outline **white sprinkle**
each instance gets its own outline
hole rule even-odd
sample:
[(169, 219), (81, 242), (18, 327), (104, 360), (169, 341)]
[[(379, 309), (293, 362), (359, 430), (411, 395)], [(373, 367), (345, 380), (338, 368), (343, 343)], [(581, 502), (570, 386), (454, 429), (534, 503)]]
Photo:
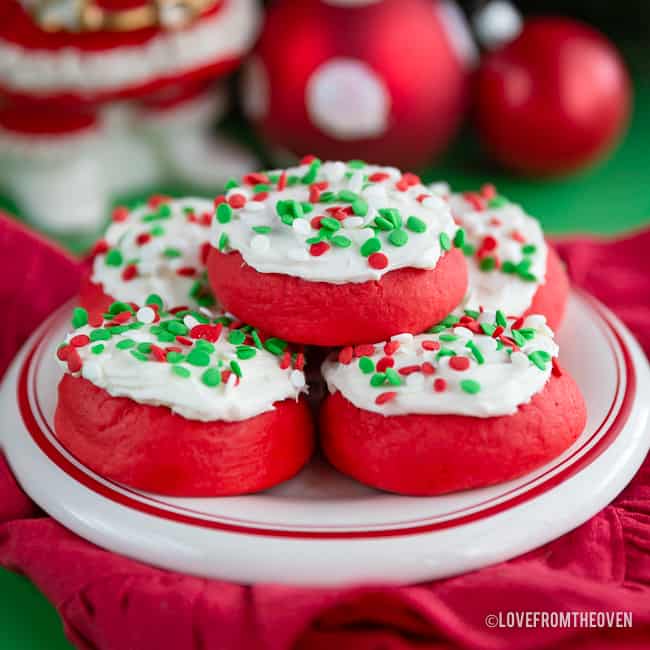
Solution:
[(290, 377), (290, 381), (292, 385), (296, 388), (300, 389), (304, 387), (306, 383), (304, 373), (296, 369), (291, 372)]
[(292, 224), (292, 228), (298, 233), (302, 235), (307, 235), (311, 234), (312, 229), (309, 221), (303, 218), (296, 218)]
[(524, 328), (531, 328), (537, 330), (541, 329), (546, 323), (546, 316), (538, 314), (534, 314), (526, 317), (524, 321)]
[(252, 249), (259, 252), (263, 252), (267, 251), (270, 247), (270, 239), (266, 235), (262, 234), (256, 234), (252, 239), (250, 245)]
[(490, 312), (492, 311), (484, 310), (479, 316), (477, 320), (480, 323), (487, 323), (491, 324), (495, 322), (496, 315), (495, 312)]
[(422, 201), (422, 205), (424, 208), (438, 210), (444, 209), (444, 210), (448, 209), (447, 203), (441, 198), (437, 196), (430, 196)]
[(424, 376), (421, 372), (416, 372), (408, 375), (406, 378), (405, 382), (408, 387), (415, 388), (420, 388), (424, 383)]
[(358, 170), (358, 171), (354, 172), (349, 180), (348, 184), (348, 188), (352, 191), (356, 193), (360, 192), (363, 186), (363, 175), (362, 171)]
[(370, 228), (365, 228), (361, 230), (359, 230), (359, 235), (364, 238), (363, 239), (364, 241), (375, 236), (375, 231)]
[(448, 196), (450, 193), (450, 187), (448, 183), (444, 182), (435, 182), (428, 186), (429, 191), (439, 196), (444, 197)]
[(511, 354), (510, 358), (513, 365), (518, 369), (522, 369), (527, 368), (530, 364), (528, 357), (524, 353), (520, 351), (516, 351)]
[(216, 317), (217, 316), (216, 312), (214, 312), (206, 307), (201, 306), (203, 307), (199, 307), (199, 312), (211, 319)]
[(266, 206), (264, 202), (258, 201), (248, 201), (243, 209), (249, 212), (258, 212), (264, 210)]
[(226, 387), (227, 389), (231, 389), (236, 385), (238, 377), (233, 373), (228, 377), (228, 379), (226, 383)]
[(144, 306), (137, 311), (136, 316), (137, 321), (147, 324), (153, 323), (156, 315), (154, 310), (150, 307)]
[(305, 249), (297, 248), (292, 248), (287, 251), (287, 257), (294, 261), (307, 261), (310, 257), (309, 253)]
[(191, 314), (187, 314), (183, 319), (183, 321), (186, 327), (191, 330), (194, 327), (200, 324), (198, 320), (193, 316)]
[(340, 182), (343, 178), (346, 172), (346, 165), (342, 162), (339, 161), (325, 166), (320, 170), (323, 172), (325, 179), (332, 183)]
[(411, 344), (414, 338), (411, 333), (403, 333), (392, 336), (391, 339), (392, 341), (396, 341), (402, 344)]
[(454, 327), (454, 333), (459, 337), (464, 340), (468, 340), (474, 338), (474, 333), (467, 328), (463, 327)]
[(355, 229), (360, 227), (364, 225), (364, 218), (357, 216), (351, 216), (346, 218), (342, 222), (344, 228), (351, 229)]

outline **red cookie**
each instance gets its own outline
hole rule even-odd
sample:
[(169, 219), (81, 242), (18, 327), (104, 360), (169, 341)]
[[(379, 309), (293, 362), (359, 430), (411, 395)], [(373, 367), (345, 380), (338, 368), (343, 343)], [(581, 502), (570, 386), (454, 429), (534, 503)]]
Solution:
[(372, 487), (405, 495), (435, 495), (461, 490), (483, 487), (517, 478), (552, 460), (572, 444), (583, 430), (586, 420), (585, 404), (576, 383), (565, 373), (560, 377), (552, 377), (542, 392), (535, 395), (530, 403), (520, 406), (516, 414), (487, 418), (452, 415), (407, 415), (387, 416), (357, 408), (338, 392), (328, 397), (322, 407), (320, 419), (322, 448), (330, 462), (342, 472)]
[(260, 273), (244, 262), (238, 252), (224, 254), (214, 249), (208, 259), (208, 273), (211, 285), (224, 308), (250, 323), (257, 324), (270, 334), (296, 342), (324, 346), (335, 346), (383, 340), (399, 332), (417, 333), (441, 320), (461, 302), (466, 289), (468, 272), (462, 255), (456, 248), (443, 255), (433, 270), (406, 268), (389, 272), (378, 281), (359, 283), (335, 284), (307, 281), (297, 277), (272, 273)]
[(55, 416), (55, 425), (58, 439), (75, 457), (100, 475), (138, 489), (166, 495), (196, 497), (236, 495), (261, 491), (289, 479), (301, 469), (310, 457), (313, 449), (313, 438), (311, 417), (304, 397), (297, 401), (289, 399), (275, 404), (276, 409), (239, 422), (210, 422), (192, 421), (175, 414), (168, 408), (139, 404), (127, 398), (111, 396), (85, 379), (65, 375), (59, 386), (59, 400)]
[(537, 290), (530, 307), (524, 314), (540, 314), (545, 316), (550, 329), (557, 329), (563, 320), (570, 289), (569, 279), (564, 266), (555, 249), (549, 245), (548, 251), (545, 281)]

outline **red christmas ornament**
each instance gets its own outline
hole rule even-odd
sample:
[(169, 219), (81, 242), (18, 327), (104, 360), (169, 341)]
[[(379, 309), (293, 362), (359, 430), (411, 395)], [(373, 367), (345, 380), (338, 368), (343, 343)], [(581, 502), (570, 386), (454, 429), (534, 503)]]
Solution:
[(407, 168), (420, 166), (445, 147), (461, 120), (466, 104), (470, 63), (474, 52), (471, 38), (459, 11), (452, 3), (427, 0), (280, 0), (271, 6), (261, 38), (244, 80), (244, 102), (248, 114), (266, 140), (277, 148), (299, 154), (307, 150), (323, 158), (338, 159), (361, 158), (370, 162), (387, 163)]
[(553, 175), (572, 171), (598, 158), (612, 147), (627, 121), (630, 104), (630, 82), (622, 60), (613, 45), (594, 29), (575, 21), (562, 18), (539, 18), (528, 20), (519, 36), (503, 47), (486, 55), (478, 75), (476, 104), (478, 130), (485, 147), (502, 165), (529, 174)]

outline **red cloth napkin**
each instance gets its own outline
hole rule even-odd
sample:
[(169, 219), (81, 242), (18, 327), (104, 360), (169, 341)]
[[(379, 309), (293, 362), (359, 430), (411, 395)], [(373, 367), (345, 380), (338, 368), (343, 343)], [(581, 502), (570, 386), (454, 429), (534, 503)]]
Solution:
[[(248, 586), (190, 577), (150, 567), (103, 550), (70, 533), (50, 518), (41, 516), (17, 486), (4, 461), (0, 463), (0, 563), (31, 578), (58, 610), (69, 638), (79, 648), (110, 650), (288, 650), (415, 650), (451, 648), (509, 649), (516, 648), (647, 648), (650, 637), (650, 461), (646, 461), (630, 485), (611, 505), (574, 531), (533, 552), (504, 563), (450, 579), (405, 587), (363, 587), (343, 589), (301, 588), (262, 584)], [(74, 293), (79, 272), (69, 258), (8, 220), (0, 218), (0, 250), (4, 267), (0, 280), (0, 301), (5, 325), (0, 370), (4, 370), (9, 354), (53, 307)], [(575, 281), (615, 309), (639, 337), (646, 351), (650, 350), (650, 258), (650, 231), (614, 242), (571, 240), (558, 245)], [(535, 628), (489, 628), (484, 617), (498, 612), (521, 611), (630, 611), (633, 615), (633, 629), (589, 630)]]

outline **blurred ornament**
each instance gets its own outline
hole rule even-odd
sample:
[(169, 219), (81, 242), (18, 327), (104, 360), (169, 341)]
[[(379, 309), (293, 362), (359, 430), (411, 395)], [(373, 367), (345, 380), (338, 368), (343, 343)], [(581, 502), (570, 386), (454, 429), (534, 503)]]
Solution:
[(480, 44), (487, 49), (493, 49), (514, 39), (521, 31), (523, 24), (523, 18), (512, 3), (505, 0), (492, 0), (482, 4), (472, 15), (471, 22)]
[(271, 147), (298, 155), (308, 150), (323, 158), (340, 159), (358, 158), (405, 167), (418, 167), (443, 150), (454, 133), (465, 112), (471, 66), (475, 58), (474, 45), (462, 15), (454, 3), (426, 0), (279, 0), (270, 7), (261, 39), (247, 68), (243, 82), (244, 107), (248, 115)]
[(183, 181), (213, 189), (256, 164), (251, 155), (212, 135), (212, 124), (227, 108), (225, 89), (217, 90), (213, 83), (235, 67), (254, 42), (261, 13), (256, 0), (1, 0), (0, 5), (0, 185), (36, 223), (52, 231), (94, 231), (103, 220), (113, 193), (165, 182)]
[(629, 114), (631, 98), (630, 82), (623, 61), (614, 46), (596, 30), (579, 22), (563, 18), (535, 18), (526, 21), (520, 35), (509, 43), (485, 56), (478, 74), (476, 97), (476, 117), (479, 134), (487, 150), (503, 165), (526, 174), (553, 175), (573, 171), (593, 161), (610, 150), (623, 130)]

